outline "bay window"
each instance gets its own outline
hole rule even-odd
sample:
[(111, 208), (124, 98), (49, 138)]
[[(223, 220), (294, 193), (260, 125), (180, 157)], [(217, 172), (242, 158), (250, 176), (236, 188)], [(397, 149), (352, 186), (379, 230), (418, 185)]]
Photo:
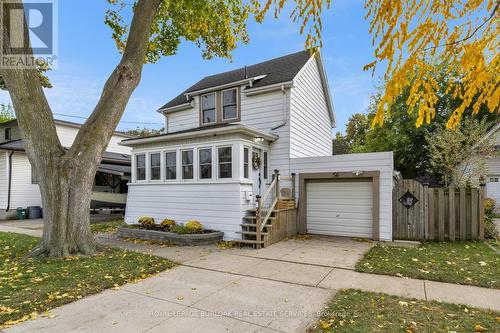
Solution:
[(202, 179), (211, 179), (212, 177), (212, 149), (210, 148), (206, 148), (202, 149), (199, 149), (199, 178)]
[(183, 151), (182, 152), (182, 179), (193, 179), (193, 150), (185, 150)]
[(161, 157), (160, 153), (151, 153), (150, 156), (150, 180), (160, 180), (161, 178)]
[(168, 180), (175, 180), (176, 178), (176, 152), (174, 151), (172, 152), (166, 152), (165, 155), (165, 166), (166, 164), (165, 171), (165, 179)]
[(244, 156), (243, 165), (244, 171), (243, 169), (244, 178), (249, 178), (249, 149), (248, 147), (244, 147)]
[(137, 154), (136, 157), (136, 180), (145, 180), (146, 178), (146, 159), (145, 154)]
[(221, 178), (232, 178), (232, 147), (219, 147), (218, 150), (218, 177)]

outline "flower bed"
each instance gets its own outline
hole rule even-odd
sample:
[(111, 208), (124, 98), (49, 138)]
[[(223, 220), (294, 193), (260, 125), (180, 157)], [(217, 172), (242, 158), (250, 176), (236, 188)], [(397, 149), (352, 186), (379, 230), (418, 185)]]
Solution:
[(214, 244), (220, 241), (222, 241), (224, 233), (223, 232), (209, 229), (204, 229), (196, 233), (182, 233), (170, 232), (170, 227), (163, 227), (159, 225), (146, 226), (138, 225), (129, 225), (118, 229), (117, 234), (119, 237), (128, 238), (134, 238), (153, 241), (163, 242), (167, 242), (174, 245), (186, 246), (203, 245)]

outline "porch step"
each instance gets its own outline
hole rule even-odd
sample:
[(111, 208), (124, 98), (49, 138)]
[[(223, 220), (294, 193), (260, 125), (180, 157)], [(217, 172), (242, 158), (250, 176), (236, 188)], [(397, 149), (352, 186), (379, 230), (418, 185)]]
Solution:
[[(256, 235), (257, 233), (258, 232), (250, 231), (237, 231), (236, 233), (244, 235)], [(261, 232), (261, 235), (266, 236), (264, 235), (268, 235), (268, 233), (266, 232)]]
[[(245, 210), (248, 212), (256, 212), (256, 208), (252, 208), (250, 209)], [(274, 213), (276, 213), (279, 211), (275, 209), (271, 211)]]
[(239, 240), (235, 240), (236, 243), (247, 244), (256, 244), (260, 245), (264, 244), (264, 241), (250, 240), (245, 240), (241, 239)]
[[(242, 223), (244, 224), (240, 224), (240, 226), (245, 227), (256, 227), (256, 224), (254, 223)], [(265, 227), (270, 228), (272, 228), (272, 224), (266, 224)]]

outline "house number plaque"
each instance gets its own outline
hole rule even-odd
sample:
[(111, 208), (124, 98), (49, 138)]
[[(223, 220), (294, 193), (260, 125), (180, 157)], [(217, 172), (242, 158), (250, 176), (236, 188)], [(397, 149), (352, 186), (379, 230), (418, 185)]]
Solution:
[(400, 203), (408, 209), (409, 209), (415, 205), (419, 200), (408, 191), (399, 199), (399, 201)]

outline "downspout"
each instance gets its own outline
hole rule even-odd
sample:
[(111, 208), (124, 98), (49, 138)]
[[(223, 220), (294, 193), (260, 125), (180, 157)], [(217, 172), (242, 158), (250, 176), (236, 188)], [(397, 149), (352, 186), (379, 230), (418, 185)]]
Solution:
[(8, 155), (8, 166), (9, 170), (8, 177), (8, 186), (7, 201), (6, 212), (8, 212), (10, 208), (11, 191), (12, 177), (12, 156), (14, 153), (14, 151), (10, 151)]
[(271, 128), (271, 130), (275, 130), (280, 128), (286, 125), (287, 123), (286, 103), (286, 92), (284, 86), (285, 85), (281, 85), (281, 90), (283, 93), (283, 122), (280, 124), (276, 126)]

